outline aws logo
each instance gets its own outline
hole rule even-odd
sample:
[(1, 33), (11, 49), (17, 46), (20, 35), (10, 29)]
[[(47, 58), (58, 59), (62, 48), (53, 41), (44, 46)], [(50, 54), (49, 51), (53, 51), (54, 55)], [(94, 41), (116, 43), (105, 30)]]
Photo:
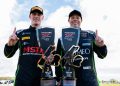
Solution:
[(51, 32), (42, 32), (41, 35), (43, 37), (51, 37)]
[(65, 32), (65, 37), (73, 37), (75, 34), (75, 32)]

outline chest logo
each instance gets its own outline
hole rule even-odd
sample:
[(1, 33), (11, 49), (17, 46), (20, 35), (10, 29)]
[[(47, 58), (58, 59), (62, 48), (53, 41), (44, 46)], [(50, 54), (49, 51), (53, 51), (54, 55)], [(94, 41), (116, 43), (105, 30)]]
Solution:
[(21, 38), (23, 39), (21, 40), (26, 40), (30, 39), (30, 36), (26, 36)]

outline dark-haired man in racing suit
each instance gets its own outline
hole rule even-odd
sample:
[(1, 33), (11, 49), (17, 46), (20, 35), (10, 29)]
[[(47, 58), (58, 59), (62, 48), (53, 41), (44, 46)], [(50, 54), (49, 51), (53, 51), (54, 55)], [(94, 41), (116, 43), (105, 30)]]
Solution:
[(42, 50), (38, 44), (36, 34), (36, 29), (39, 28), (40, 28), (41, 22), (42, 21), (44, 16), (43, 15), (43, 9), (37, 6), (35, 6), (31, 8), (29, 17), (31, 21), (31, 24), (29, 28), (27, 29), (16, 31), (16, 29), (14, 29), (13, 34), (9, 37), (9, 41), (8, 42), (5, 46), (4, 51), (5, 56), (8, 58), (12, 57), (15, 53), (17, 50), (18, 48), (20, 52), (19, 53), (19, 58), (17, 68), (15, 80), (14, 86), (40, 86), (41, 70), (41, 69), (37, 67), (37, 63), (40, 58), (42, 53), (44, 52), (43, 49)]
[[(103, 59), (107, 54), (107, 49), (105, 44), (104, 43), (103, 39), (99, 36), (98, 37), (98, 33), (96, 29), (96, 33), (92, 31), (87, 31), (81, 30), (80, 26), (82, 19), (81, 13), (79, 11), (75, 10), (73, 10), (69, 15), (69, 17), (68, 22), (69, 22), (71, 27), (75, 28), (80, 30), (80, 37), (78, 45), (80, 46), (80, 48), (79, 50), (76, 54), (82, 55), (84, 59), (83, 58), (83, 63), (82, 63), (80, 68), (75, 68), (75, 74), (77, 79), (76, 82), (76, 86), (97, 86), (99, 85), (97, 79), (97, 75), (95, 65), (94, 56), (94, 52), (96, 53), (99, 58)], [(57, 53), (59, 53), (62, 57), (65, 53), (64, 49), (63, 51), (62, 41), (60, 38), (58, 41), (57, 48), (56, 54)], [(62, 67), (58, 66), (60, 67), (56, 67), (56, 76), (58, 77), (59, 85), (60, 83), (59, 78), (62, 78)]]

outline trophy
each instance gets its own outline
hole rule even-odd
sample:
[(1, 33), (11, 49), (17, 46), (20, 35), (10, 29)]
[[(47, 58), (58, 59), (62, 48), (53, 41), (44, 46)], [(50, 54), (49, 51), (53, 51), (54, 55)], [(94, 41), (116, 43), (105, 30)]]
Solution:
[(55, 33), (54, 28), (50, 28), (46, 27), (46, 28), (37, 29), (36, 32), (37, 40), (39, 47), (41, 47), (43, 49), (43, 53), (42, 53), (41, 57), (38, 62), (37, 65), (41, 70), (42, 68), (42, 74), (41, 78), (42, 76), (41, 82), (41, 86), (55, 86), (56, 82), (53, 76), (53, 73), (51, 67), (51, 63), (53, 63), (53, 60), (55, 55), (51, 54), (53, 53), (55, 49), (54, 44)]
[(62, 34), (61, 43), (63, 48), (65, 52), (65, 55), (61, 58), (65, 60), (65, 62), (63, 66), (63, 86), (76, 86), (76, 81), (75, 72), (74, 68), (79, 67), (80, 67), (83, 60), (83, 57), (80, 55), (76, 55), (76, 54), (80, 48), (78, 45), (80, 38), (80, 31), (79, 29), (71, 28), (66, 28), (62, 29)]

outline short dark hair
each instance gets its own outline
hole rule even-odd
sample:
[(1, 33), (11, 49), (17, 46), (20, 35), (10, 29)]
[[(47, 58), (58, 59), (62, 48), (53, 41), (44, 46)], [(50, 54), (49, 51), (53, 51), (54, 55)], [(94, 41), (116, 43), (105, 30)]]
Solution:
[(69, 18), (74, 15), (77, 15), (81, 17), (82, 20), (82, 15), (80, 11), (76, 10), (74, 10), (69, 13)]
[(43, 14), (43, 9), (41, 7), (37, 6), (33, 6), (30, 10), (30, 14), (36, 12), (41, 13), (39, 14)]

